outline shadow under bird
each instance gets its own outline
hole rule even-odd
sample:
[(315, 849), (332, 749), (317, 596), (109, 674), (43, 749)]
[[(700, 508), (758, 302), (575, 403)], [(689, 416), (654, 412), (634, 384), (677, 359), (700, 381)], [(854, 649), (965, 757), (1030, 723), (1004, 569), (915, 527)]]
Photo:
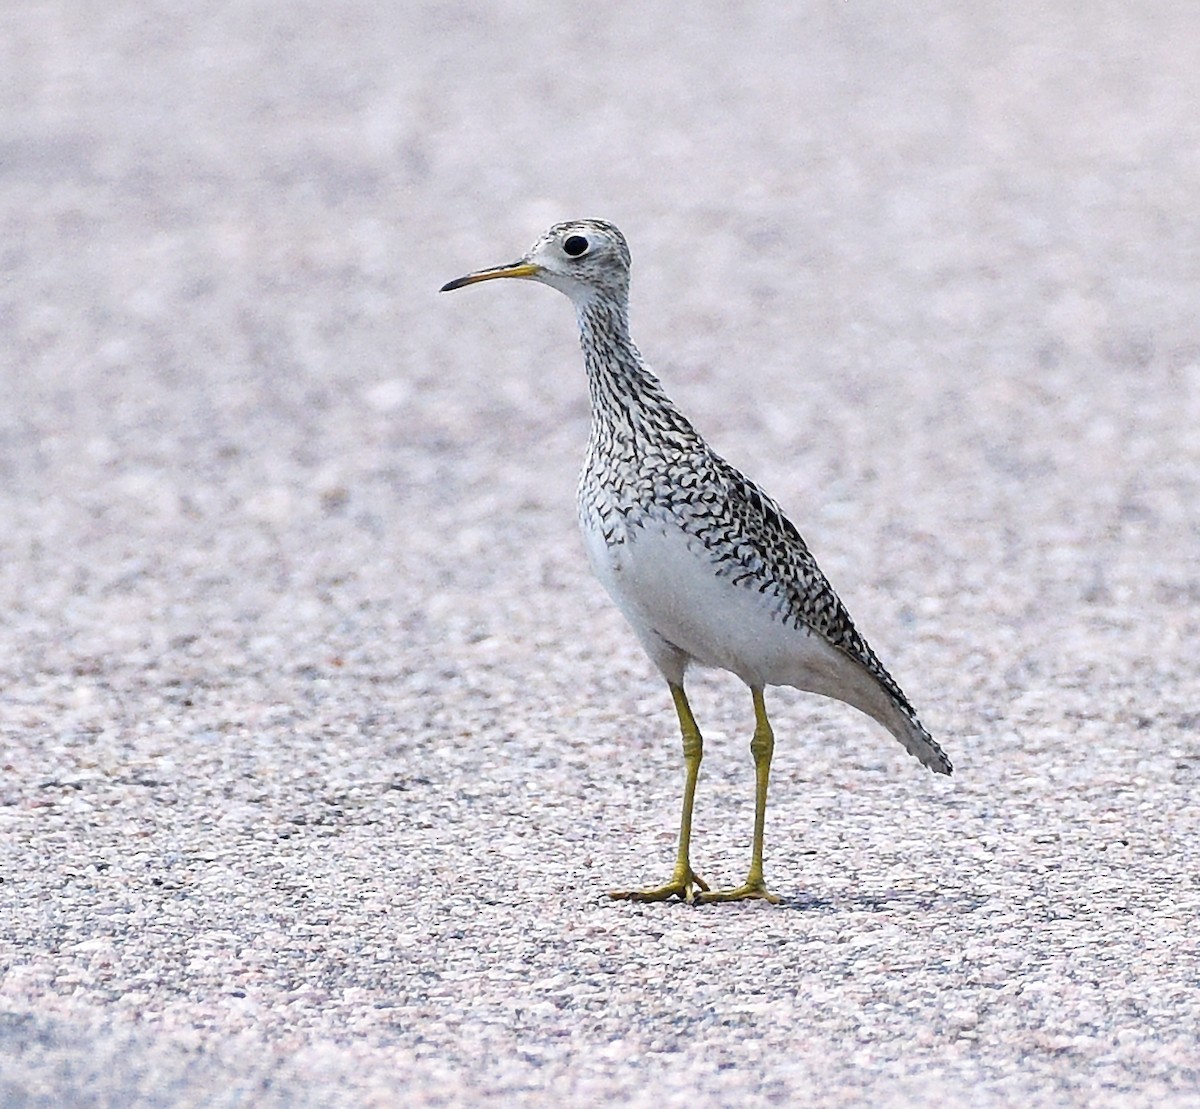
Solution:
[[(758, 898), (776, 902), (763, 877), (763, 832), (774, 738), (764, 702), (765, 686), (787, 685), (847, 703), (878, 721), (917, 759), (935, 773), (951, 774), (951, 762), (920, 722), (911, 704), (857, 629), (799, 533), (771, 498), (712, 450), (669, 399), (630, 338), (627, 318), (631, 255), (618, 227), (598, 219), (556, 224), (517, 262), (468, 274), (444, 285), (442, 292), (501, 277), (535, 280), (565, 293), (575, 305), (591, 403), (591, 430), (578, 490), (579, 519), (590, 564), (669, 685), (682, 732), (685, 780), (678, 852), (673, 873), (661, 887), (610, 893), (616, 900), (659, 901), (674, 897), (701, 903)], [(689, 854), (693, 801), (704, 745), (684, 690), (685, 674), (692, 663), (732, 671), (750, 688), (756, 721), (751, 748), (756, 770), (755, 819), (751, 863), (745, 883), (733, 889), (711, 890), (692, 868)]]

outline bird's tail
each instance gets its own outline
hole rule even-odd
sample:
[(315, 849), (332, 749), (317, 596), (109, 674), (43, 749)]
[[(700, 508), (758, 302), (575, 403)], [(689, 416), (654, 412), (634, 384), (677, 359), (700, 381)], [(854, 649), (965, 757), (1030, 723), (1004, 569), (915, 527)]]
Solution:
[(907, 751), (933, 772), (948, 775), (952, 773), (952, 762), (922, 724), (901, 689), (876, 660), (874, 673), (862, 665), (851, 688), (843, 688), (839, 696), (879, 722), (904, 746)]
[(888, 720), (880, 716), (875, 716), (903, 745), (907, 751), (933, 772), (948, 775), (952, 774), (953, 766), (949, 758), (910, 708), (892, 702)]

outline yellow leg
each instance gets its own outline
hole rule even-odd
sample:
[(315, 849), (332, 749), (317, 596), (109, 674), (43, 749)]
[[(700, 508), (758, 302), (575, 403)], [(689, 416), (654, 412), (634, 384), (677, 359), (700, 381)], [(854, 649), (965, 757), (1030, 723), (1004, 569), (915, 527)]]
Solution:
[(742, 886), (731, 889), (699, 893), (694, 900), (700, 903), (707, 903), (753, 899), (761, 899), (778, 904), (779, 898), (767, 889), (763, 875), (763, 844), (770, 766), (774, 748), (774, 736), (767, 716), (762, 689), (752, 689), (756, 720), (756, 726), (751, 746), (756, 772), (756, 796), (754, 833), (751, 864), (746, 881)]
[(691, 825), (695, 790), (703, 751), (703, 742), (682, 686), (671, 684), (670, 688), (681, 727), (685, 768), (685, 783), (678, 850), (674, 871), (667, 883), (659, 887), (632, 891), (613, 891), (608, 895), (613, 899), (643, 902), (662, 901), (675, 896), (692, 903), (699, 892), (707, 891), (709, 887), (691, 868), (689, 860)]

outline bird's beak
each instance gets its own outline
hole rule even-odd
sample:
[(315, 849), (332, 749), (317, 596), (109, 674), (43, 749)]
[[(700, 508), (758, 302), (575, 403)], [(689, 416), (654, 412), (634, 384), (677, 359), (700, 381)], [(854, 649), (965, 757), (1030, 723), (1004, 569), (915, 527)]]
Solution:
[(521, 260), (503, 266), (477, 271), (448, 282), (441, 288), (441, 292), (451, 291), (472, 284), (493, 279), (504, 278), (535, 278), (542, 272), (542, 268), (535, 264)]

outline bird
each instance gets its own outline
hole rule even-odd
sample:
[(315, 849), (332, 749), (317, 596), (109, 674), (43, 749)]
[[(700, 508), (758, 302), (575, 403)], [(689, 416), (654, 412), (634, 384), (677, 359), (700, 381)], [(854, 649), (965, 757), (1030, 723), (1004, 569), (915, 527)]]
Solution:
[[(578, 517), (589, 563), (667, 684), (680, 725), (685, 775), (677, 854), (671, 876), (661, 885), (609, 892), (610, 898), (644, 903), (677, 899), (693, 904), (758, 900), (779, 903), (763, 877), (763, 846), (769, 777), (775, 740), (763, 695), (768, 686), (792, 687), (842, 702), (875, 719), (930, 771), (949, 776), (952, 762), (920, 721), (912, 705), (857, 628), (799, 532), (772, 498), (713, 450), (671, 400), (631, 339), (629, 325), (630, 249), (616, 225), (596, 218), (555, 223), (519, 260), (466, 274), (443, 285), (442, 293), (494, 279), (524, 279), (550, 286), (569, 297), (575, 308), (590, 401), (590, 430), (577, 493)], [(755, 813), (750, 866), (744, 883), (714, 890), (692, 868), (690, 848), (694, 802), (704, 743), (685, 691), (685, 676), (692, 666), (730, 671), (749, 688), (756, 721), (750, 745), (755, 771)]]

